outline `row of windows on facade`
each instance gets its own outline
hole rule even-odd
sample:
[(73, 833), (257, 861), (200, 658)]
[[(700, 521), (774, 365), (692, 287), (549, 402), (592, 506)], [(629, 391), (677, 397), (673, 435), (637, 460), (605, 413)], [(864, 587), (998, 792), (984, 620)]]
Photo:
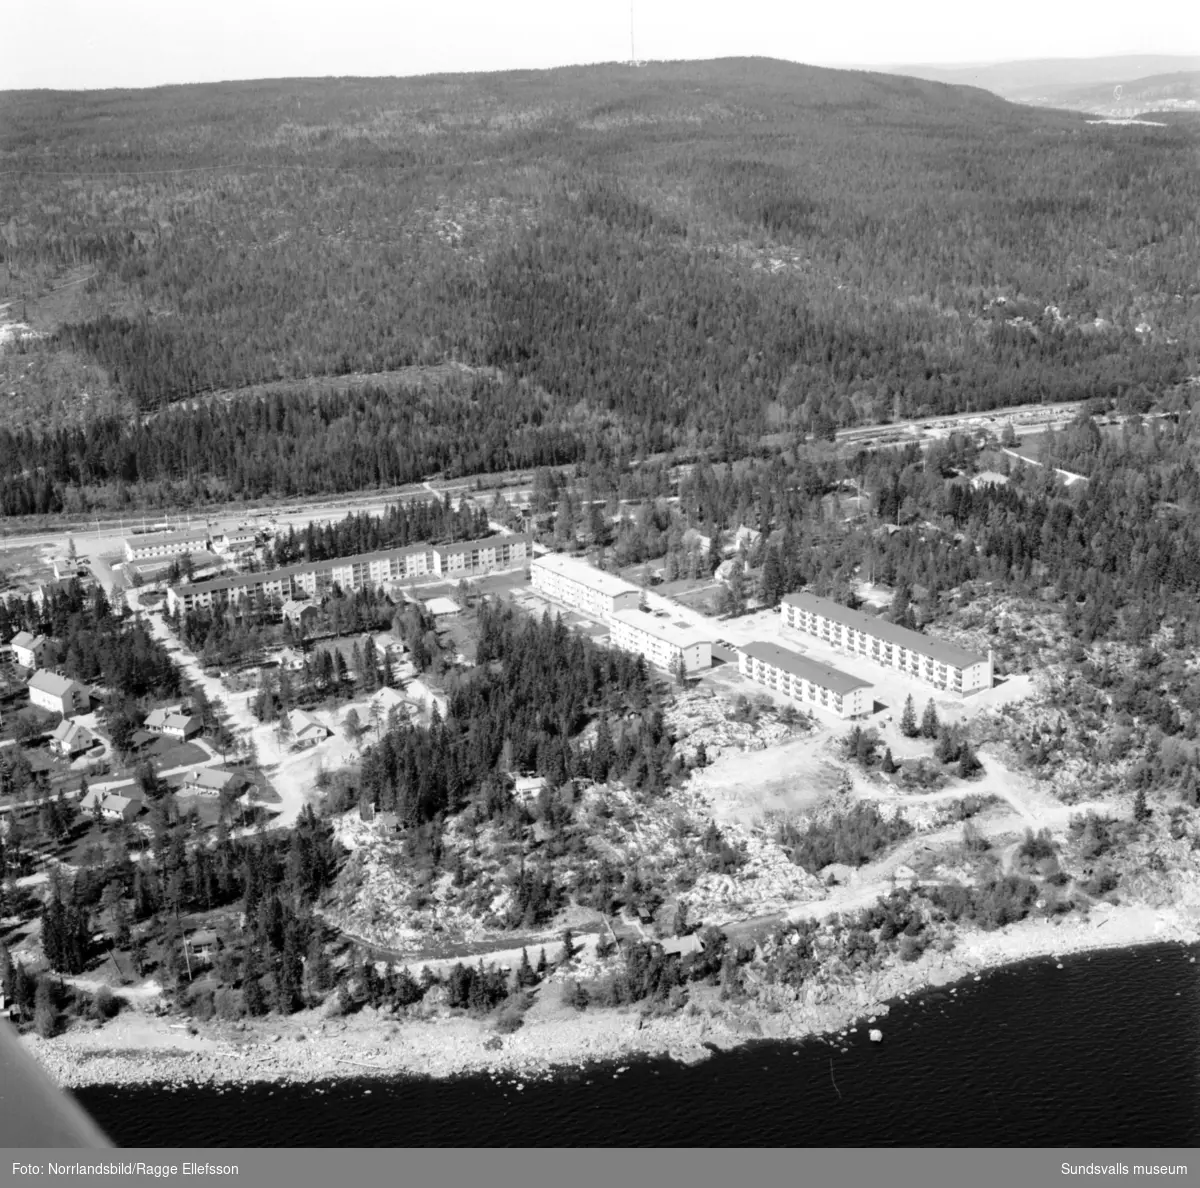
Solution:
[(782, 671), (755, 659), (753, 663), (753, 676), (760, 683), (767, 684), (795, 695), (797, 686), (801, 688), (803, 696), (810, 700), (819, 700), (823, 703), (828, 703), (832, 695), (833, 705), (840, 709), (843, 703), (843, 697), (839, 694), (830, 694), (829, 690), (812, 684), (803, 678)]
[[(857, 629), (835, 624), (831, 633), (829, 622), (807, 612), (793, 613), (793, 625), (832, 643), (840, 628), (842, 641), (854, 644), (865, 654), (869, 649), (872, 657), (890, 662), (895, 659), (901, 669), (907, 668), (919, 672), (922, 668), (933, 673), (944, 681), (947, 675), (947, 666), (927, 656), (911, 652), (897, 645), (882, 642), (878, 638), (860, 633)], [(953, 684), (960, 685), (962, 680), (961, 669), (951, 666), (948, 671)]]

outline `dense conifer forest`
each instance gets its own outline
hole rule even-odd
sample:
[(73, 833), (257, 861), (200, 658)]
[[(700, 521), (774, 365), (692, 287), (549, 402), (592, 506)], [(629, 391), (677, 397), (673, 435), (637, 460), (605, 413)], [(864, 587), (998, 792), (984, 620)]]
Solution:
[[(758, 59), (452, 78), (294, 81), (87, 94), (9, 93), (0, 97), (0, 190), (12, 215), (3, 229), (0, 297), (44, 332), (2, 356), (10, 413), (0, 436), (0, 513), (21, 514), (154, 499), (298, 494), (671, 449), (743, 452), (767, 435), (813, 433), (890, 418), (1047, 400), (1144, 395), (1184, 378), (1197, 338), (1197, 160), (1193, 126), (1102, 128), (1065, 113), (1018, 107), (969, 88)], [(476, 369), (430, 380), (419, 369), (451, 361)]]

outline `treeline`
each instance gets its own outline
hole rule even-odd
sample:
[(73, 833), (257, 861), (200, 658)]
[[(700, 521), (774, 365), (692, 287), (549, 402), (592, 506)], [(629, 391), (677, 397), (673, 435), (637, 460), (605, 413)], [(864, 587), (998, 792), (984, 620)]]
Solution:
[(482, 538), (491, 535), (486, 510), (472, 508), (463, 502), (454, 508), (448, 497), (443, 500), (427, 499), (391, 504), (378, 516), (367, 513), (351, 513), (341, 521), (321, 525), (311, 522), (299, 532), (290, 524), (286, 535), (279, 534), (270, 543), (270, 558), (273, 565), (284, 566), (304, 561), (317, 561), (421, 544)]
[[(99, 367), (143, 413), (208, 393), (295, 382), (292, 394), (217, 403), (128, 426), (103, 418), (83, 433), (31, 430), (0, 438), (0, 457), (24, 460), (0, 477), (0, 511), (48, 511), (56, 500), (147, 498), (157, 482), (202, 499), (213, 482), (235, 494), (316, 492), (583, 458), (614, 447), (744, 453), (765, 434), (814, 432), (890, 418), (1154, 389), (1183, 378), (1196, 338), (1195, 152), (1185, 128), (1091, 129), (1064, 113), (1015, 107), (965, 89), (778, 63), (719, 62), (595, 68), (530, 76), (388, 84), (278, 83), (258, 92), (212, 89), (141, 96), (114, 114), (109, 99), (83, 95), (64, 124), (58, 98), (6, 100), (16, 210), (0, 251), (14, 278), (46, 280), (66, 266), (94, 273), (57, 337), (18, 349)], [(347, 374), (370, 375), (453, 360), (502, 368), (506, 378), (392, 392), (386, 414), (376, 393), (327, 390)], [(302, 111), (316, 113), (322, 136), (309, 136)], [(147, 174), (111, 181), (140, 162)]]
[(117, 506), (137, 495), (138, 490), (170, 486), (180, 500), (282, 497), (404, 485), (440, 473), (457, 475), (564, 464), (585, 456), (586, 437), (577, 428), (544, 423), (544, 400), (522, 385), (475, 376), (468, 384), (433, 387), (374, 386), (335, 388), (317, 396), (301, 390), (172, 409), (135, 423), (116, 416), (48, 434), (33, 427), (0, 429), (0, 515), (27, 515), (96, 507)]

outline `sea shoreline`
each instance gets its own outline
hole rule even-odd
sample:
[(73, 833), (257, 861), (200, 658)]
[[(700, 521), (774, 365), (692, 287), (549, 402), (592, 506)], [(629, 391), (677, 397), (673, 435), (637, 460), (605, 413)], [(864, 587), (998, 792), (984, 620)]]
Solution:
[(454, 1016), (425, 1019), (396, 1018), (369, 1009), (347, 1018), (324, 1018), (319, 1009), (237, 1025), (213, 1021), (191, 1027), (132, 1009), (99, 1028), (77, 1027), (48, 1041), (32, 1035), (24, 1039), (31, 1053), (63, 1088), (154, 1084), (177, 1087), (323, 1083), (349, 1079), (504, 1074), (520, 1081), (640, 1059), (669, 1058), (684, 1064), (696, 1064), (716, 1053), (760, 1041), (799, 1041), (819, 1036), (847, 1036), (876, 1023), (887, 1038), (886, 1017), (893, 1003), (1003, 967), (1034, 960), (1165, 943), (1200, 944), (1200, 915), (1184, 908), (1122, 905), (1056, 920), (1029, 919), (995, 932), (961, 931), (951, 953), (933, 952), (842, 985), (809, 985), (788, 1000), (765, 992), (748, 1002), (722, 1001), (714, 987), (694, 986), (689, 1006), (671, 1016), (643, 1016), (637, 1007), (576, 1011), (557, 1003), (556, 987), (546, 988), (552, 1001), (533, 1007), (519, 1031), (500, 1036), (485, 1020)]

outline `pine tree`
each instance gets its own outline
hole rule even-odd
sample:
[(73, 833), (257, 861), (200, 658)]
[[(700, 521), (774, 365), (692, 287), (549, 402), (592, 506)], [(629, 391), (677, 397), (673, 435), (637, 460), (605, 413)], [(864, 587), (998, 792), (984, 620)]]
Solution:
[(562, 953), (561, 964), (569, 963), (573, 958), (575, 954), (575, 948), (574, 939), (572, 931), (569, 928), (564, 930), (562, 937), (563, 952)]
[(540, 951), (539, 958), (536, 966), (536, 970), (539, 980), (543, 978), (546, 974), (548, 969), (548, 963), (545, 949), (543, 946)]
[(918, 736), (920, 732), (916, 717), (914, 701), (911, 693), (906, 699), (899, 725), (899, 729), (905, 737), (914, 738)]
[(885, 751), (881, 764), (881, 769), (884, 774), (892, 774), (898, 769), (889, 746)]
[(1145, 789), (1140, 787), (1136, 793), (1133, 810), (1133, 820), (1138, 823), (1144, 823), (1151, 817), (1151, 811), (1148, 805)]
[(922, 737), (931, 740), (938, 737), (940, 725), (934, 701), (930, 699), (925, 708), (921, 722), (920, 733)]

